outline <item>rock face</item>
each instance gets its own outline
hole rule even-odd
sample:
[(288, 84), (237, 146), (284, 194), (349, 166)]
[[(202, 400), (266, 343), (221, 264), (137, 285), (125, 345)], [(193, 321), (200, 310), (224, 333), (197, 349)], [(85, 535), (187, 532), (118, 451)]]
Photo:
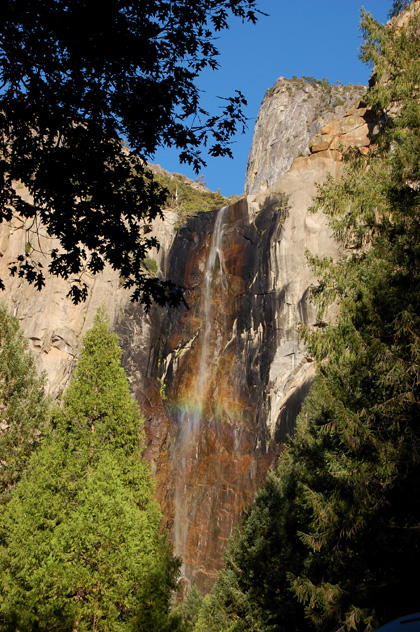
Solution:
[[(9, 278), (8, 267), (24, 249), (28, 239), (27, 229), (19, 227), (16, 231), (12, 226), (2, 225), (0, 229), (0, 245), (1, 249), (0, 276), (4, 281), (6, 289), (1, 298), (5, 300), (10, 311), (17, 317), (34, 353), (39, 370), (46, 372), (48, 393), (54, 397), (58, 396), (67, 385), (78, 357), (82, 336), (92, 324), (97, 308), (102, 305), (106, 308), (112, 320), (118, 310), (124, 291), (119, 286), (117, 276), (108, 270), (90, 281), (90, 293), (88, 301), (77, 308), (65, 297), (70, 287), (65, 281), (54, 278), (48, 278), (46, 288), (40, 293), (19, 278)], [(41, 234), (37, 245), (42, 253), (52, 248), (54, 242)], [(45, 259), (41, 253), (38, 258), (42, 263)]]
[(372, 111), (362, 105), (360, 106), (351, 108), (341, 119), (331, 121), (322, 127), (321, 133), (314, 136), (310, 143), (309, 147), (312, 154), (330, 150), (338, 150), (341, 148), (345, 149), (349, 147), (358, 147), (361, 153), (367, 154), (372, 140), (375, 136), (377, 131), (377, 123)]
[[(374, 128), (368, 109), (360, 107), (349, 110), (345, 116), (319, 127), (320, 134), (311, 141), (309, 155), (295, 159), (289, 170), (278, 178), (272, 149), (272, 164), (261, 181), (248, 181), (249, 188), (261, 189), (263, 180), (271, 185), (220, 211), (196, 215), (177, 231), (175, 214), (169, 211), (164, 222), (154, 227), (163, 248), (154, 255), (161, 273), (185, 288), (186, 306), (170, 311), (154, 308), (146, 316), (139, 305), (131, 303), (116, 274), (109, 270), (91, 280), (90, 301), (76, 308), (65, 296), (68, 290), (65, 282), (50, 279), (41, 294), (16, 279), (7, 279), (6, 268), (22, 249), (28, 234), (2, 225), (0, 271), (7, 285), (4, 297), (31, 341), (39, 366), (47, 371), (50, 391), (55, 396), (64, 388), (74, 367), (84, 332), (90, 327), (97, 307), (104, 304), (123, 348), (123, 363), (146, 420), (147, 456), (158, 479), (158, 495), (178, 553), (182, 558), (185, 581), (196, 580), (204, 591), (210, 588), (222, 563), (222, 550), (235, 524), (257, 489), (293, 427), (297, 413), (313, 377), (314, 366), (298, 338), (297, 323), (314, 324), (316, 315), (308, 297), (313, 277), (306, 258), (306, 250), (321, 256), (338, 256), (325, 216), (307, 213), (317, 186), (329, 174), (338, 179), (342, 146), (356, 146), (367, 153)], [(288, 82), (281, 81), (272, 99), (286, 99)], [(41, 235), (41, 251), (53, 246)], [(273, 133), (271, 129), (258, 132), (260, 141)], [(254, 161), (259, 161), (263, 150), (256, 150)]]
[[(130, 302), (130, 293), (122, 288), (118, 274), (108, 267), (103, 273), (96, 276), (87, 275), (85, 279), (89, 287), (88, 301), (75, 307), (66, 296), (71, 286), (65, 281), (47, 274), (45, 287), (40, 293), (18, 277), (10, 277), (8, 271), (9, 266), (25, 249), (29, 239), (39, 252), (35, 258), (45, 266), (49, 263), (45, 254), (58, 245), (41, 231), (33, 235), (29, 225), (12, 226), (4, 223), (0, 225), (0, 277), (5, 283), (5, 291), (0, 298), (5, 300), (11, 312), (17, 317), (34, 353), (39, 370), (46, 372), (48, 393), (53, 397), (58, 397), (67, 385), (78, 356), (82, 339), (87, 330), (92, 326), (95, 313), (99, 307), (105, 307), (110, 318), (111, 327)], [(175, 231), (175, 223), (177, 219), (175, 213), (167, 211), (165, 221), (157, 220), (154, 229), (159, 236), (162, 247), (159, 252), (153, 251), (151, 254), (163, 270), (165, 252), (169, 250)], [(27, 196), (26, 192), (21, 192), (21, 196)]]
[(251, 150), (248, 161), (244, 194), (253, 194), (258, 193), (272, 186), (290, 167), (294, 159), (300, 155), (309, 155), (309, 143), (314, 136), (319, 133), (326, 122), (342, 117), (348, 109), (360, 100), (365, 88), (361, 86), (336, 86), (329, 84), (327, 80), (320, 81), (309, 77), (291, 80), (280, 77), (272, 88), (266, 92), (255, 128)]

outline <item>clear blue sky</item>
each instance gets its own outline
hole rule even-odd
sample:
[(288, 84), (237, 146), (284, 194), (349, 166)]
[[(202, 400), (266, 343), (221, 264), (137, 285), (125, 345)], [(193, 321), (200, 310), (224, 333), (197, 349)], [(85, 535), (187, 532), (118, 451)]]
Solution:
[[(206, 168), (201, 172), (209, 188), (215, 191), (220, 188), (223, 195), (241, 194), (243, 190), (247, 160), (251, 145), (254, 126), (265, 91), (273, 85), (279, 76), (287, 77), (307, 75), (320, 79), (327, 77), (332, 84), (338, 80), (343, 83), (364, 84), (368, 82), (370, 71), (358, 58), (360, 43), (359, 21), (361, 5), (381, 22), (385, 22), (392, 0), (314, 0), (259, 0), (258, 6), (269, 17), (261, 16), (257, 25), (242, 24), (240, 20), (231, 20), (231, 28), (220, 35), (218, 42), (220, 70), (206, 71), (200, 78), (199, 85), (203, 92), (203, 106), (214, 114), (220, 106), (217, 96), (231, 96), (237, 88), (244, 93), (248, 102), (246, 114), (249, 119), (247, 133), (236, 137), (232, 146), (233, 160), (208, 157)], [(155, 156), (153, 161), (172, 172), (180, 172), (192, 178), (198, 177), (188, 166), (179, 164), (176, 152), (162, 148)]]

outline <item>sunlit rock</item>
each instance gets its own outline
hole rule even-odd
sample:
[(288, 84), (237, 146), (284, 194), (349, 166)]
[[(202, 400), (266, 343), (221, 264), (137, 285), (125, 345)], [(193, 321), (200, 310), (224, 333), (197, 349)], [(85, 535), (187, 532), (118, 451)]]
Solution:
[[(244, 190), (245, 194), (255, 194), (271, 187), (291, 166), (294, 159), (300, 155), (310, 155), (309, 147), (311, 139), (320, 132), (325, 123), (339, 119), (361, 98), (365, 89), (363, 86), (343, 85), (332, 85), (325, 79), (321, 81), (310, 77), (287, 79), (280, 77), (272, 88), (266, 92), (255, 127), (252, 145), (248, 161), (245, 186)], [(329, 148), (325, 145), (319, 151)]]

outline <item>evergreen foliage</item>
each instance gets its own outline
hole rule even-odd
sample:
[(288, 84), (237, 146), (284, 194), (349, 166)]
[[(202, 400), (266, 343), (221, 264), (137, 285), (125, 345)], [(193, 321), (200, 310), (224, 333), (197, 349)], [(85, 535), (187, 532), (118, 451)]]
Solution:
[(47, 422), (48, 403), (44, 393), (44, 379), (38, 377), (33, 357), (28, 348), (27, 342), (19, 328), (18, 320), (9, 314), (4, 304), (0, 304), (0, 504), (6, 502), (12, 490), (26, 468), (31, 454), (39, 444)]
[(169, 615), (170, 593), (175, 588), (178, 569), (165, 536), (161, 534), (161, 512), (153, 496), (153, 483), (148, 466), (142, 457), (142, 423), (137, 405), (130, 395), (126, 376), (120, 364), (120, 349), (115, 335), (108, 333), (108, 322), (102, 313), (95, 317), (94, 327), (87, 333), (77, 369), (65, 397), (63, 408), (55, 412), (53, 430), (33, 457), (27, 474), (17, 486), (0, 523), (4, 544), (0, 551), (0, 629), (26, 631), (127, 631), (162, 632), (175, 629)]
[(416, 579), (420, 562), (420, 504), (417, 492), (420, 486), (420, 199), (420, 16), (417, 10), (407, 27), (381, 26), (369, 14), (363, 13), (363, 59), (374, 65), (376, 82), (365, 97), (381, 123), (378, 138), (367, 157), (354, 150), (346, 154), (343, 178), (337, 183), (331, 178), (320, 190), (314, 207), (327, 213), (335, 236), (345, 252), (339, 261), (311, 259), (320, 280), (314, 294), (321, 319), (325, 309), (332, 306), (337, 315), (333, 323), (302, 332), (319, 371), (298, 421), (296, 433), (280, 460), (278, 474), (269, 478), (246, 517), (240, 533), (232, 542), (225, 567), (209, 600), (213, 605), (214, 630), (332, 630), (370, 630), (394, 618), (420, 610), (420, 598)]
[(236, 531), (225, 554), (225, 568), (220, 572), (218, 580), (200, 613), (195, 632), (218, 632), (222, 630), (233, 632), (275, 632), (283, 629), (292, 631), (301, 629), (303, 622), (302, 609), (289, 598), (289, 585), (283, 569), (300, 568), (304, 548), (295, 532), (300, 523), (299, 515), (304, 510), (294, 504), (297, 483), (299, 479), (295, 466), (289, 459), (283, 458), (280, 465), (279, 475), (270, 474), (261, 490), (257, 494), (253, 505), (243, 517), (241, 529)]
[(419, 609), (420, 601), (412, 580), (420, 561), (418, 533), (420, 526), (420, 508), (415, 491), (420, 483), (419, 373), (420, 369), (420, 231), (420, 105), (419, 92), (420, 64), (419, 11), (406, 28), (382, 27), (366, 13), (361, 23), (364, 34), (363, 58), (374, 65), (376, 80), (366, 99), (385, 123), (375, 148), (367, 158), (350, 154), (342, 182), (329, 181), (320, 193), (316, 206), (327, 213), (336, 238), (353, 251), (336, 264), (325, 261), (314, 262), (323, 280), (316, 295), (321, 308), (335, 301), (341, 310), (337, 322), (316, 333), (306, 332), (308, 347), (318, 361), (319, 379), (305, 408), (308, 421), (290, 450), (297, 460), (309, 449), (322, 458), (322, 468), (313, 468), (305, 501), (313, 516), (301, 532), (308, 549), (305, 571), (291, 580), (296, 596), (305, 604), (306, 615), (319, 630), (330, 626), (367, 627)]
[(182, 632), (192, 632), (195, 628), (200, 610), (203, 604), (203, 597), (199, 589), (195, 583), (193, 583), (186, 595), (178, 606), (173, 611), (174, 614), (179, 614), (182, 622)]

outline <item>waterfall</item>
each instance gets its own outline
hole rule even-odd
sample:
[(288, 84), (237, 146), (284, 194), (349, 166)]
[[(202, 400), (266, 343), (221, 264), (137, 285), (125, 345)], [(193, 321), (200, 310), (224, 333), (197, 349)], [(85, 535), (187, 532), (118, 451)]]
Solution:
[[(264, 373), (264, 361), (254, 347), (254, 338), (250, 338), (254, 321), (262, 327), (263, 311), (254, 309), (254, 293), (250, 298), (249, 287), (257, 289), (254, 283), (257, 261), (256, 248), (260, 235), (255, 227), (249, 225), (248, 207), (245, 201), (239, 201), (234, 205), (221, 209), (212, 217), (208, 215), (192, 220), (190, 225), (179, 233), (177, 245), (173, 250), (171, 264), (183, 278), (188, 308), (168, 317), (165, 327), (165, 376), (168, 397), (165, 403), (168, 439), (160, 446), (167, 470), (160, 475), (169, 481), (165, 498), (172, 519), (172, 537), (176, 553), (182, 560), (182, 574), (186, 582), (195, 582), (203, 592), (210, 590), (223, 564), (223, 552), (235, 525), (253, 498), (255, 491), (271, 462), (265, 450), (265, 428), (258, 422), (262, 417), (264, 403), (257, 388)], [(264, 308), (263, 299), (257, 294), (258, 305)], [(255, 364), (250, 364), (249, 358), (255, 358)]]
[[(223, 288), (224, 263), (222, 245), (224, 222), (227, 207), (223, 207), (219, 211), (217, 215), (206, 264), (204, 289), (202, 302), (203, 306), (202, 311), (202, 319), (203, 319), (201, 343), (201, 354), (197, 387), (198, 387), (197, 395), (203, 404), (210, 376), (209, 357), (209, 349), (212, 325), (212, 315), (213, 299), (212, 289), (215, 276), (219, 273), (221, 287)], [(219, 265), (217, 271), (217, 262)]]
[(198, 438), (211, 413), (207, 406), (207, 398), (210, 384), (213, 378), (213, 365), (221, 350), (222, 338), (214, 329), (214, 289), (217, 280), (218, 291), (223, 293), (225, 288), (224, 279), (225, 264), (222, 246), (224, 226), (227, 207), (222, 207), (217, 214), (206, 261), (200, 309), (201, 324), (197, 343), (199, 351), (198, 371), (189, 390), (191, 399), (183, 411), (178, 412), (177, 419), (179, 429), (172, 459), (175, 463), (174, 526), (174, 536), (175, 554), (182, 559), (181, 573), (184, 578), (188, 577), (187, 540), (190, 527), (194, 522), (191, 517), (197, 510), (194, 500), (187, 493), (186, 485), (192, 462), (197, 461), (199, 446)]

